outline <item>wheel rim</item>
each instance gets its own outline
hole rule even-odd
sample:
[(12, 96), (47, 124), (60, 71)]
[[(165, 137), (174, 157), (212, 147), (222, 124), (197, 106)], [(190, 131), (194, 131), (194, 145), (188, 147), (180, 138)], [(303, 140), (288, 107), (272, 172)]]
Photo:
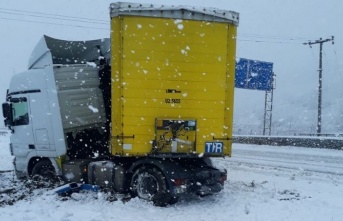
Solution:
[(158, 182), (154, 176), (146, 172), (138, 175), (137, 180), (137, 195), (141, 198), (147, 200), (152, 200), (153, 196), (158, 192), (159, 188)]

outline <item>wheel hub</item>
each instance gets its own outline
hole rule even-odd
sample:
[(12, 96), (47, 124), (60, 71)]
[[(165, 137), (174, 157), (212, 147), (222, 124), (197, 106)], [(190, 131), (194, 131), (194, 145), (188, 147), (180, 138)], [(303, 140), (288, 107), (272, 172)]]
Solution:
[(147, 200), (151, 200), (156, 193), (158, 192), (159, 188), (158, 182), (157, 182), (156, 178), (148, 173), (144, 172), (146, 173), (139, 174), (137, 180), (137, 193), (140, 198)]

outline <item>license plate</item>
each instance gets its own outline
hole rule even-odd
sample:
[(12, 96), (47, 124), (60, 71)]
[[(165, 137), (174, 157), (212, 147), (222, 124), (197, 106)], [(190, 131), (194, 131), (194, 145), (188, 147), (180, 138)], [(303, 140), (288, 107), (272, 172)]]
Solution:
[(223, 146), (224, 148), (223, 142), (206, 142), (205, 145), (205, 153), (223, 153)]

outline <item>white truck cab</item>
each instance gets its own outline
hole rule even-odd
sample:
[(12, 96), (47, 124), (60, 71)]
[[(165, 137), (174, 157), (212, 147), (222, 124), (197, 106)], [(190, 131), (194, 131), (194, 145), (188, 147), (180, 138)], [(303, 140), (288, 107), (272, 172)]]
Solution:
[(39, 41), (30, 58), (28, 70), (12, 77), (6, 98), (7, 102), (2, 105), (5, 119), (5, 124), (11, 128), (12, 134), (10, 140), (11, 153), (15, 156), (14, 165), (18, 177), (23, 177), (32, 173), (35, 165), (42, 157), (48, 158), (58, 174), (61, 174), (58, 158), (65, 155), (67, 151), (66, 133), (70, 132), (75, 133), (82, 129), (105, 123), (105, 115), (102, 94), (99, 88), (99, 68), (96, 64), (102, 56), (101, 51), (109, 52), (109, 39), (90, 41), (62, 41), (45, 36)]

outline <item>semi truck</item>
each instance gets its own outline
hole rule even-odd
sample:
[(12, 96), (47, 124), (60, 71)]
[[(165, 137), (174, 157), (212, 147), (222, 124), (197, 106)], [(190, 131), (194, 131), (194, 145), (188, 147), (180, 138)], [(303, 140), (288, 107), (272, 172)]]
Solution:
[(11, 79), (5, 102), (2, 106), (5, 124), (11, 130), (10, 151), (13, 156), (15, 172), (18, 178), (39, 175), (51, 178), (58, 175), (68, 182), (72, 182), (96, 185), (122, 193), (127, 193), (152, 202), (156, 205), (165, 205), (176, 202), (182, 195), (189, 194), (205, 195), (221, 192), (228, 171), (214, 167), (210, 158), (231, 156), (235, 66), (236, 32), (239, 20), (239, 13), (220, 9), (183, 6), (169, 6), (118, 2), (110, 4), (111, 37), (87, 41), (72, 41), (55, 39), (44, 35), (33, 51), (29, 59), (28, 70), (14, 75)]

